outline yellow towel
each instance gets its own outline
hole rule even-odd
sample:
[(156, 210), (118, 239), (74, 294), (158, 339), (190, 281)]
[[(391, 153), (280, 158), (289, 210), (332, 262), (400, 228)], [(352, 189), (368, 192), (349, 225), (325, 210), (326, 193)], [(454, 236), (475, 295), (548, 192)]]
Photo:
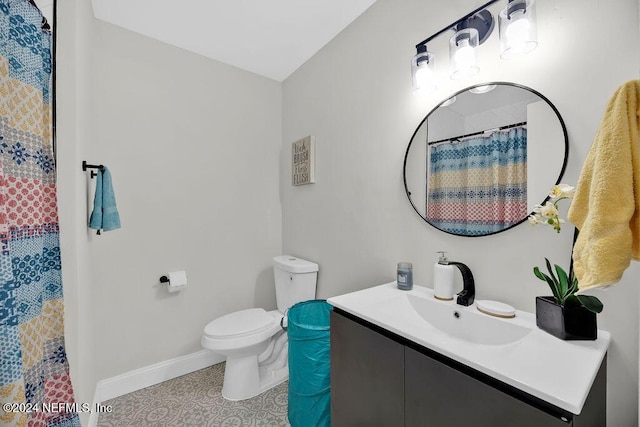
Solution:
[(568, 218), (580, 231), (573, 250), (574, 270), (579, 282), (580, 292), (592, 288), (608, 286), (618, 282), (632, 259), (640, 261), (640, 80), (633, 80), (624, 84), (617, 89), (608, 104), (603, 118), (585, 162), (576, 189), (575, 196), (568, 213)]

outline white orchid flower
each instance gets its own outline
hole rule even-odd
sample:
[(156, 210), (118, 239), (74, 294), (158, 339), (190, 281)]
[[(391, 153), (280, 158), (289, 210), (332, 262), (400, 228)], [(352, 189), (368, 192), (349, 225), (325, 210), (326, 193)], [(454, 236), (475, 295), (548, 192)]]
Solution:
[(549, 194), (552, 199), (569, 198), (573, 197), (575, 193), (575, 187), (565, 184), (559, 184), (554, 186)]
[(533, 226), (536, 225), (543, 224), (545, 223), (544, 219), (539, 215), (535, 214), (528, 216), (529, 223)]
[(528, 218), (530, 225), (537, 225), (541, 224), (551, 226), (555, 231), (559, 233), (561, 229), (561, 225), (565, 223), (565, 220), (559, 218), (558, 204), (560, 200), (573, 198), (575, 191), (575, 187), (565, 184), (558, 184), (552, 188), (549, 194), (550, 200), (543, 205), (535, 205), (533, 212)]
[(549, 201), (544, 204), (546, 205), (540, 207), (540, 215), (545, 218), (554, 218), (558, 216), (558, 210), (555, 204)]

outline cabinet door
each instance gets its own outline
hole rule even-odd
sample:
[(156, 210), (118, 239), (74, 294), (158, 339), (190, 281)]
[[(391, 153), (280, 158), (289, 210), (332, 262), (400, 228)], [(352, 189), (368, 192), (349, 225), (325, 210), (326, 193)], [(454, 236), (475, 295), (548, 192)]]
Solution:
[(404, 425), (404, 346), (368, 328), (333, 311), (331, 315), (331, 415), (333, 427), (387, 427)]
[(573, 423), (564, 421), (484, 383), (410, 348), (405, 348), (405, 380), (406, 402), (405, 413), (406, 427), (486, 427), (507, 426), (530, 427), (567, 427)]

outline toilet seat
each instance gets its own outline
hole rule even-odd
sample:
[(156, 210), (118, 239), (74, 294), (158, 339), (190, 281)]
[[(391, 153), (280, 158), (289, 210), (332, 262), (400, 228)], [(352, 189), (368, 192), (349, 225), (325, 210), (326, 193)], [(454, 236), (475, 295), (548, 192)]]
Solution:
[(254, 308), (239, 311), (228, 314), (214, 320), (207, 325), (202, 336), (201, 341), (202, 346), (211, 350), (216, 351), (241, 350), (251, 351), (252, 346), (260, 344), (281, 330), (280, 321), (282, 314), (277, 311), (266, 312), (263, 308)]
[(209, 338), (235, 338), (255, 334), (269, 328), (274, 323), (274, 317), (266, 312), (263, 308), (252, 308), (231, 313), (218, 318), (206, 325), (204, 332)]

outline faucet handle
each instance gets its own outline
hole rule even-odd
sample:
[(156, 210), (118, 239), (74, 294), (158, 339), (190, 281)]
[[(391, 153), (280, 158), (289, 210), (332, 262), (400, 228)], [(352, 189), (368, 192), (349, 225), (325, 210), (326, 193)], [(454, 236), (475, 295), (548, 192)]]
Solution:
[(450, 265), (456, 266), (460, 271), (462, 275), (463, 281), (463, 290), (459, 293), (456, 301), (458, 305), (468, 306), (474, 303), (475, 295), (475, 284), (474, 280), (473, 275), (469, 267), (462, 263), (458, 262), (451, 262)]
[(474, 295), (472, 295), (467, 291), (469, 290), (464, 290), (460, 292), (457, 295), (456, 303), (459, 305), (466, 306), (473, 304), (474, 300)]
[(449, 264), (448, 258), (446, 256), (447, 251), (437, 251), (435, 252), (441, 254), (439, 259), (437, 263), (445, 265)]

